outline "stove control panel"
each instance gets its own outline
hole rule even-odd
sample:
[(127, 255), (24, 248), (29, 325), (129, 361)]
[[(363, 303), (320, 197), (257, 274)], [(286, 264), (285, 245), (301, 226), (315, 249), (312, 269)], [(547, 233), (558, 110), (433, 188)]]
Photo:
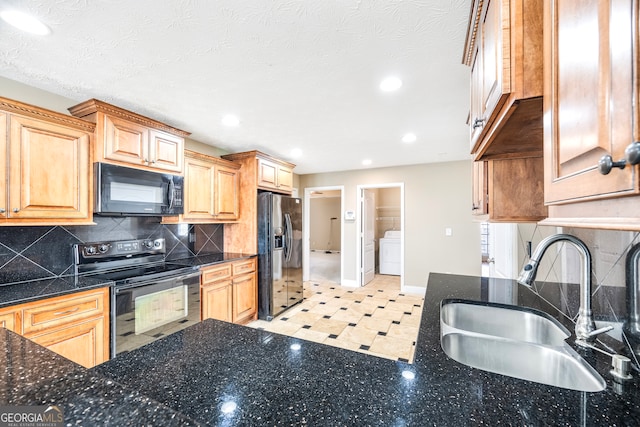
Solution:
[(74, 245), (74, 251), (76, 258), (76, 263), (82, 263), (83, 260), (101, 258), (125, 258), (137, 255), (164, 254), (166, 250), (164, 238), (156, 239), (140, 239), (105, 242), (97, 242)]

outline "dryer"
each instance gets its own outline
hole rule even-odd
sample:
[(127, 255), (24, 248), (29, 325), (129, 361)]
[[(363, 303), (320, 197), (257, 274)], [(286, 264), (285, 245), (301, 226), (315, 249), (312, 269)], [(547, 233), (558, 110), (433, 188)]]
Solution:
[(389, 275), (401, 275), (401, 231), (397, 230), (390, 230), (385, 232), (384, 237), (379, 240), (379, 273)]

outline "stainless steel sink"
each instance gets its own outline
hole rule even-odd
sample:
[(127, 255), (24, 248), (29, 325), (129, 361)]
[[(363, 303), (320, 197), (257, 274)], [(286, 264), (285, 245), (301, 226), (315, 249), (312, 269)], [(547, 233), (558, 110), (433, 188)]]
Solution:
[(565, 341), (570, 335), (569, 331), (555, 319), (541, 311), (502, 304), (486, 303), (473, 301), (448, 299), (442, 301), (440, 310), (441, 344), (444, 351), (451, 358), (466, 365), (487, 371), (522, 379), (569, 389), (593, 392), (602, 391), (607, 387), (603, 378), (577, 353)]

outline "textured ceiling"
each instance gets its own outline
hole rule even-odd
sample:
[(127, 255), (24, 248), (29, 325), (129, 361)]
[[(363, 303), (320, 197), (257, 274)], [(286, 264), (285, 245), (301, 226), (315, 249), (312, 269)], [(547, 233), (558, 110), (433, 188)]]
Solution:
[[(368, 157), (376, 167), (469, 159), (468, 129), (465, 123), (468, 111), (469, 69), (460, 63), (471, 0), (299, 0), (37, 0), (1, 0), (0, 10), (12, 7), (37, 15), (53, 32), (47, 37), (24, 34), (0, 21), (0, 75), (79, 101), (97, 98), (189, 131), (193, 139), (234, 152), (258, 149), (296, 163), (298, 174), (365, 168), (360, 161)], [(377, 89), (381, 78), (393, 74), (402, 78), (404, 84), (398, 92), (384, 93)], [(242, 120), (236, 129), (222, 126), (221, 117), (232, 112)], [(418, 140), (411, 145), (400, 142), (405, 132), (415, 132)], [(292, 158), (290, 154), (293, 148), (303, 149), (302, 158)]]

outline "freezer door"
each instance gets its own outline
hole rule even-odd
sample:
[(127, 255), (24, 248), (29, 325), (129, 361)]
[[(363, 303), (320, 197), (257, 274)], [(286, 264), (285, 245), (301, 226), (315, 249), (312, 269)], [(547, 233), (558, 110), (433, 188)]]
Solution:
[(285, 252), (284, 266), (286, 277), (287, 301), (287, 308), (302, 301), (303, 295), (302, 266), (302, 204), (299, 198), (282, 197), (281, 201), (284, 219), (285, 239)]

